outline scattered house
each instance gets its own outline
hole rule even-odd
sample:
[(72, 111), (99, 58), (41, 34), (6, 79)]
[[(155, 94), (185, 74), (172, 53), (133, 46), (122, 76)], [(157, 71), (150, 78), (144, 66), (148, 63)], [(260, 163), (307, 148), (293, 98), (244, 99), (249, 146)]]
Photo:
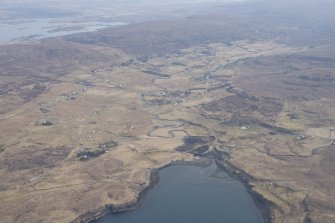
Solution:
[(172, 105), (178, 105), (178, 100), (174, 99), (172, 99), (171, 102)]
[(297, 113), (292, 113), (287, 115), (292, 119), (299, 119), (299, 114)]
[(303, 140), (307, 138), (308, 137), (304, 135), (300, 135), (296, 137), (296, 139), (301, 140)]
[(161, 91), (157, 93), (157, 96), (162, 97), (162, 96), (166, 96), (167, 94), (167, 92), (163, 91)]
[(92, 70), (93, 73), (98, 73), (106, 71), (105, 70), (105, 68), (100, 68)]
[(74, 92), (67, 93), (63, 93), (62, 96), (64, 98), (67, 100), (75, 100), (77, 95), (80, 93), (76, 91), (72, 91)]
[(54, 123), (49, 120), (45, 119), (46, 120), (42, 120), (39, 122), (37, 122), (37, 125), (48, 126), (54, 125), (52, 124)]
[(86, 87), (81, 87), (80, 90), (80, 92), (85, 92), (89, 89)]
[(189, 89), (190, 94), (191, 93), (202, 94), (206, 94), (207, 93), (207, 89), (205, 88), (193, 88)]
[(87, 80), (81, 80), (83, 81), (79, 81), (79, 85), (80, 84), (85, 87), (89, 87), (93, 84), (89, 81)]
[(118, 146), (118, 143), (114, 141), (107, 141), (107, 142), (100, 144), (99, 143), (98, 149), (94, 150), (88, 149), (82, 150), (76, 154), (79, 161), (85, 161), (96, 158), (106, 153), (108, 153), (108, 151), (117, 146)]
[(40, 111), (45, 114), (46, 113), (50, 112), (48, 111), (50, 110), (44, 107), (40, 107)]
[(185, 101), (182, 99), (180, 99), (176, 97), (177, 98), (172, 98), (170, 101), (171, 104), (173, 105), (177, 105), (182, 103)]
[(241, 125), (240, 128), (242, 130), (247, 130), (251, 127), (248, 125)]

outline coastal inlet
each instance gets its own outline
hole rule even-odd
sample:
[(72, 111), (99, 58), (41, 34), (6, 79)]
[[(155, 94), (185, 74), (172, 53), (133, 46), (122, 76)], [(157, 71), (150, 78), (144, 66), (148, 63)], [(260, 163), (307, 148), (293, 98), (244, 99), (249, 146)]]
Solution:
[(172, 223), (188, 223), (186, 222), (201, 223), (207, 222), (214, 223), (264, 223), (260, 212), (257, 208), (244, 185), (240, 182), (226, 175), (226, 173), (219, 168), (218, 168), (214, 162), (208, 166), (188, 165), (173, 165), (163, 169), (159, 173), (159, 181), (145, 196), (137, 209), (125, 212), (107, 214), (93, 223), (136, 223), (140, 222), (151, 223)]

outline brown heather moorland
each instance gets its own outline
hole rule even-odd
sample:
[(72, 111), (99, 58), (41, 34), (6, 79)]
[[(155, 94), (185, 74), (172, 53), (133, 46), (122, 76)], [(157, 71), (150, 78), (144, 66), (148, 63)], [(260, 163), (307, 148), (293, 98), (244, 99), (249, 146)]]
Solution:
[[(220, 166), (246, 182), (252, 192), (269, 206), (263, 213), (266, 221), (278, 223), (316, 222), (331, 223), (335, 221), (335, 189), (334, 184), (335, 132), (330, 130), (335, 127), (335, 72), (334, 29), (332, 21), (332, 5), (306, 3), (302, 6), (277, 0), (275, 4), (253, 3), (221, 8), (192, 17), (142, 23), (94, 32), (41, 40), (35, 43), (0, 45), (0, 222), (85, 222), (110, 210), (127, 208), (137, 203), (140, 192), (150, 185), (150, 172), (177, 161), (192, 162), (197, 156), (214, 158)], [(314, 20), (308, 19), (314, 9), (319, 12), (312, 15)]]

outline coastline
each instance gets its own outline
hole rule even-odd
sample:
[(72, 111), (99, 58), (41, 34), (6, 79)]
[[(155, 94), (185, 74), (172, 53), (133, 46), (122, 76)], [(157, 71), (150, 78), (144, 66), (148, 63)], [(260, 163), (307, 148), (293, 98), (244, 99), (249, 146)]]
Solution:
[(229, 163), (221, 160), (208, 158), (201, 158), (201, 156), (199, 160), (194, 160), (189, 162), (185, 161), (178, 161), (172, 162), (157, 169), (151, 170), (148, 184), (140, 191), (137, 197), (134, 201), (120, 205), (116, 206), (112, 204), (101, 207), (93, 211), (88, 212), (80, 216), (70, 223), (93, 223), (104, 215), (112, 213), (117, 213), (131, 211), (137, 209), (141, 205), (145, 198), (147, 193), (157, 184), (159, 183), (159, 171), (165, 168), (175, 165), (193, 165), (206, 167), (215, 161), (216, 166), (227, 174), (232, 178), (237, 180), (244, 185), (263, 218), (264, 223), (274, 223), (274, 219), (273, 210), (276, 207), (273, 203), (267, 200), (260, 194), (254, 191), (249, 183), (249, 182), (252, 177), (245, 173), (241, 170)]
[[(135, 201), (116, 206), (112, 204), (96, 209), (98, 210), (88, 212), (78, 217), (78, 218), (71, 222), (72, 223), (93, 223), (101, 217), (107, 214), (112, 213), (117, 213), (129, 211), (134, 210), (138, 208), (148, 191), (154, 187), (159, 181), (159, 170), (162, 168), (151, 170), (148, 186), (144, 187), (139, 193)], [(168, 165), (164, 167), (167, 167), (171, 165)]]
[(218, 168), (219, 168), (229, 175), (230, 177), (239, 181), (244, 185), (256, 206), (260, 212), (263, 218), (264, 222), (265, 223), (274, 223), (275, 221), (274, 215), (273, 211), (275, 207), (275, 204), (268, 200), (264, 198), (262, 194), (260, 194), (253, 190), (253, 187), (249, 182), (253, 177), (249, 175), (242, 170), (239, 169), (230, 163), (217, 160), (215, 160), (216, 163)]
[(146, 195), (149, 191), (151, 189), (159, 182), (159, 171), (165, 168), (167, 168), (173, 165), (194, 165), (205, 166), (209, 165), (209, 161), (199, 160), (194, 160), (189, 162), (187, 161), (175, 161), (162, 166), (156, 169), (151, 170), (149, 177), (149, 181), (147, 185), (139, 192), (137, 197), (134, 201), (120, 205), (116, 206), (112, 204), (101, 207), (93, 211), (88, 212), (78, 217), (70, 223), (93, 223), (101, 217), (107, 214), (112, 213), (118, 213), (125, 212), (137, 209), (141, 205), (144, 200)]

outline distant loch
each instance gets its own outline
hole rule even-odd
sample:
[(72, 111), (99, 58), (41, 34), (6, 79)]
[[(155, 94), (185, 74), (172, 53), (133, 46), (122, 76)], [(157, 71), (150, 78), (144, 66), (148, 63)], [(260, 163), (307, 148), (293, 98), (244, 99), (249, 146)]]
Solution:
[(109, 27), (116, 26), (125, 25), (128, 23), (120, 22), (87, 22), (79, 23), (59, 22), (55, 19), (50, 19), (42, 18), (44, 19), (39, 19), (16, 21), (0, 21), (0, 44), (2, 44), (14, 41), (32, 40), (36, 40), (48, 37), (54, 37), (67, 35), (75, 33), (86, 32), (90, 32)]

